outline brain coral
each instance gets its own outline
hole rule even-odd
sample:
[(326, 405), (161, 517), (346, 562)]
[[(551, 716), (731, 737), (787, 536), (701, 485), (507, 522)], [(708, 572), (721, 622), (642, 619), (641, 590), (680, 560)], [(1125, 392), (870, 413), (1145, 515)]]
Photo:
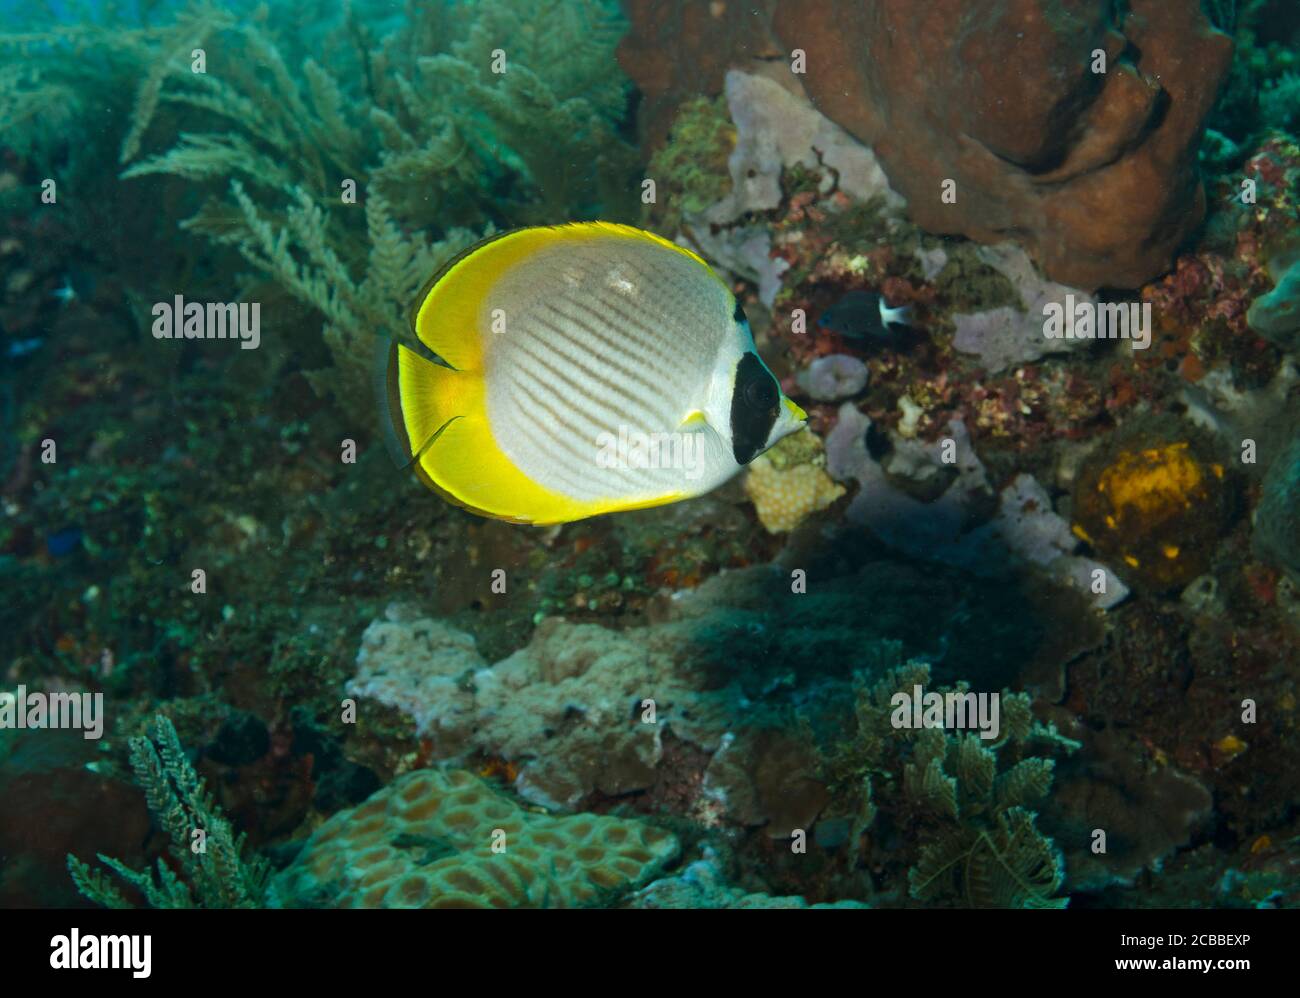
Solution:
[(469, 772), (430, 769), (407, 773), (354, 809), (338, 812), (316, 830), (292, 866), (276, 879), (275, 896), (286, 907), (480, 908), (577, 907), (603, 904), (647, 882), (678, 854), (679, 845), (671, 834), (643, 822), (602, 815), (581, 814), (562, 817), (527, 811)]

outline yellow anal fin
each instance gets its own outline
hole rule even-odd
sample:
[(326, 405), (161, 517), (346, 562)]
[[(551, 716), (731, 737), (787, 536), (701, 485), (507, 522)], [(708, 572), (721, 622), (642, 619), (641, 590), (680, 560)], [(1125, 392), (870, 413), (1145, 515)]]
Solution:
[(519, 470), (496, 443), (481, 404), (446, 425), (420, 457), (419, 472), (426, 484), (458, 505), (478, 514), (519, 523), (550, 524), (582, 519), (608, 510), (604, 504), (577, 500), (542, 486)]
[(477, 514), (518, 523), (545, 525), (569, 522), (612, 512), (646, 508), (672, 502), (686, 497), (678, 493), (647, 498), (639, 497), (581, 500), (557, 492), (538, 483), (519, 470), (497, 444), (482, 407), (472, 405), (465, 415), (457, 417), (444, 427), (420, 456), (417, 472), (425, 484), (455, 504)]

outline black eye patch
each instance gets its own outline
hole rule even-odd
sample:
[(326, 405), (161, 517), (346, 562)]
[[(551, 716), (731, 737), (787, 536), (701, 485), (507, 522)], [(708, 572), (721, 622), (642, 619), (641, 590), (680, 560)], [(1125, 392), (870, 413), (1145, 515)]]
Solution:
[(745, 353), (737, 366), (731, 408), (731, 434), (735, 459), (741, 465), (747, 464), (764, 448), (779, 414), (779, 387), (774, 378), (754, 353)]
[(778, 397), (777, 386), (771, 377), (754, 379), (745, 385), (745, 402), (750, 408), (760, 412), (765, 412), (776, 405)]
[(738, 297), (735, 304), (735, 308), (733, 312), (733, 320), (738, 323), (747, 323), (747, 317)]

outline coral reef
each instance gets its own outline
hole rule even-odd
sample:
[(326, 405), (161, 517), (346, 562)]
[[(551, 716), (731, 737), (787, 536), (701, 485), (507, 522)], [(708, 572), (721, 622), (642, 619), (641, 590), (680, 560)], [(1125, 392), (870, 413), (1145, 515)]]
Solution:
[(275, 878), (275, 902), (283, 907), (488, 908), (605, 906), (649, 880), (679, 852), (675, 837), (645, 822), (600, 815), (551, 816), (526, 810), (482, 780), (463, 771), (420, 770), (399, 778), (356, 809), (339, 812), (315, 831), (292, 866)]
[[(1088, 289), (1104, 285), (1135, 287), (1163, 272), (1177, 246), (1195, 229), (1205, 206), (1196, 171), (1197, 140), (1231, 60), (1232, 39), (1211, 27), (1197, 0), (1134, 0), (1120, 21), (1110, 3), (1098, 0), (1066, 6), (1052, 0), (1022, 0), (970, 9), (958, 0), (924, 4), (893, 0), (845, 11), (817, 0), (770, 0), (743, 8), (727, 5), (696, 11), (692, 3), (629, 3), (633, 35), (620, 46), (620, 61), (648, 97), (646, 130), (652, 141), (661, 135), (668, 109), (686, 94), (716, 94), (727, 67), (795, 49), (806, 53), (806, 70), (799, 78), (821, 111), (875, 150), (918, 223), (932, 231), (961, 233), (987, 243), (1018, 237), (1051, 278)], [(944, 181), (956, 181), (957, 199), (940, 199)], [(1095, 50), (1105, 54), (1105, 73), (1094, 72)]]
[[(763, 75), (732, 71), (726, 75), (725, 97), (734, 143), (726, 162), (728, 183), (717, 173), (716, 154), (699, 160), (697, 169), (704, 171), (713, 163), (708, 187), (724, 193), (710, 204), (701, 205), (698, 195), (690, 205), (670, 200), (666, 209), (652, 212), (651, 218), (680, 232), (679, 238), (727, 271), (757, 284), (759, 301), (771, 308), (780, 287), (786, 263), (772, 251), (770, 229), (758, 223), (759, 217), (780, 207), (784, 200), (783, 181), (791, 172), (814, 176), (819, 194), (839, 193), (840, 198), (873, 203), (886, 211), (898, 211), (902, 201), (891, 189), (874, 155), (806, 102)], [(653, 162), (672, 162), (695, 152), (699, 142), (688, 118)]]
[[(589, 807), (611, 798), (653, 801), (687, 778), (678, 769), (688, 760), (692, 775), (674, 806), (695, 820), (733, 822), (779, 836), (814, 819), (826, 800), (791, 729), (785, 699), (792, 686), (817, 699), (817, 678), (892, 660), (901, 640), (909, 653), (934, 655), (948, 675), (978, 663), (986, 675), (1009, 675), (1034, 653), (1042, 634), (1022, 607), (1009, 615), (1003, 632), (993, 621), (1007, 597), (1003, 579), (983, 589), (933, 571), (917, 572), (900, 563), (876, 563), (848, 576), (825, 578), (805, 595), (790, 597), (790, 582), (768, 565), (726, 573), (655, 605), (654, 622), (620, 629), (547, 617), (537, 626), (528, 644), (493, 664), (474, 653), (470, 637), (442, 622), (394, 608), (367, 629), (348, 692), (361, 698), (358, 726), (364, 732), (377, 722), (379, 704), (395, 707), (415, 721), (415, 758), (494, 766), (503, 763), (521, 798), (551, 808)], [(917, 602), (951, 609), (920, 619), (914, 609)]]
[[(724, 690), (710, 692), (707, 678), (690, 669), (684, 655), (690, 642), (680, 629), (643, 629), (621, 633), (551, 617), (539, 625), (529, 645), (491, 666), (478, 656), (471, 637), (432, 619), (396, 620), (374, 622), (363, 637), (357, 676), (349, 683), (348, 692), (411, 712), (435, 759), (455, 758), (472, 751), (513, 763), (519, 771), (514, 786), (526, 800), (552, 808), (572, 808), (595, 791), (613, 796), (648, 788), (662, 754), (664, 728), (713, 750), (722, 736), (736, 693)], [(646, 722), (646, 700), (652, 701), (652, 722)]]
[[(1070, 537), (1067, 522), (1052, 511), (1050, 498), (1031, 477), (1020, 475), (999, 494), (995, 514), (981, 523), (979, 512), (993, 496), (986, 472), (974, 451), (963, 423), (952, 421), (947, 438), (928, 445), (904, 438), (893, 440), (894, 450), (882, 462), (872, 456), (865, 442), (873, 424), (869, 418), (847, 403), (827, 439), (828, 469), (837, 480), (856, 480), (859, 488), (845, 514), (846, 521), (867, 528), (888, 545), (915, 557), (939, 560), (982, 575), (1001, 575), (1015, 562), (1043, 567), (1051, 578), (1087, 593), (1097, 607), (1108, 608), (1122, 601), (1129, 590), (1103, 565), (1076, 553), (1077, 543)], [(896, 484), (900, 476), (923, 484), (928, 478), (937, 481), (938, 495), (917, 498)]]
[[(1080, 745), (1034, 719), (1027, 695), (1001, 694), (1001, 730), (989, 741), (972, 732), (956, 733), (931, 726), (898, 725), (896, 695), (930, 687), (930, 669), (915, 660), (874, 679), (859, 676), (853, 725), (824, 749), (824, 769), (832, 785), (842, 790), (836, 807), (851, 826), (840, 850), (875, 867), (902, 835), (919, 844), (906, 852), (915, 860), (907, 876), (911, 897), (925, 901), (944, 900), (980, 907), (1063, 907), (1066, 899), (1054, 897), (1063, 883), (1064, 869), (1054, 845), (1035, 827), (1036, 814), (1028, 809), (1049, 794), (1056, 753), (1073, 753)], [(969, 688), (960, 683), (955, 692), (964, 696)]]
[[(825, 907), (1295, 905), (1300, 788), (1300, 397), (1294, 312), (1300, 164), (1293, 109), (1300, 19), (1284, 0), (1058, 0), (688, 3), (677, 0), (498, 0), (322, 6), (73, 3), (12, 12), (0, 48), (0, 686), (104, 693), (103, 741), (68, 732), (0, 731), (0, 905)], [(377, 337), (408, 335), (408, 301), (431, 273), (484, 233), (593, 216), (634, 221), (702, 253), (738, 298), (764, 361), (809, 421), (728, 483), (693, 501), (538, 530), (483, 520), (438, 502), (390, 467), (373, 431), (371, 359)], [(151, 307), (182, 293), (187, 301), (261, 301), (260, 349), (150, 337)], [(1046, 306), (1150, 305), (1151, 345), (1046, 337)], [(899, 693), (997, 698), (1000, 728), (908, 726), (895, 712)], [(875, 323), (877, 303), (906, 310), (906, 324)]]
[[(1245, 161), (1236, 170), (1220, 175), (1211, 187), (1211, 210), (1202, 244), (1178, 257), (1172, 272), (1142, 289), (1141, 298), (1152, 305), (1153, 339), (1151, 348), (1134, 355), (1136, 366), (1119, 387), (1126, 398), (1157, 399), (1168, 389), (1171, 372), (1185, 385), (1196, 385), (1208, 378), (1228, 378), (1238, 391), (1250, 391), (1273, 379), (1280, 368), (1278, 347), (1249, 326), (1248, 315), (1270, 285), (1267, 262), (1284, 260), (1300, 220), (1294, 191), (1300, 190), (1300, 149), (1290, 137), (1269, 132), (1248, 147)], [(1281, 294), (1268, 304), (1282, 305)], [(1255, 314), (1269, 315), (1267, 305)]]

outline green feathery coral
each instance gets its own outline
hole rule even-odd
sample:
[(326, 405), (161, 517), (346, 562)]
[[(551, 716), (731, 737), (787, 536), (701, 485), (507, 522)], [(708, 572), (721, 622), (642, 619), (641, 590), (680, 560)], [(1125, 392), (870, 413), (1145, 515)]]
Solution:
[[(235, 23), (200, 8), (155, 45), (153, 62), (141, 82), (121, 154), (124, 180), (166, 174), (209, 185), (206, 202), (181, 227), (235, 248), (247, 262), (325, 318), (322, 334), (335, 364), (309, 376), (317, 389), (331, 391), (352, 418), (364, 424), (373, 420), (369, 382), (375, 336), (403, 334), (413, 297), (440, 264), (496, 228), (585, 217), (626, 218), (633, 212), (635, 150), (616, 133), (626, 106), (626, 85), (613, 53), (625, 25), (617, 6), (604, 0), (494, 0), (475, 4), (411, 5), (401, 26), (377, 42), (349, 7), (330, 36), (328, 66), (306, 57), (295, 74), (288, 46), (267, 23)], [(206, 71), (196, 73), (176, 56), (192, 45), (206, 44)], [(141, 158), (151, 136), (174, 133), (170, 146)]]
[[(973, 733), (951, 733), (940, 728), (896, 728), (892, 721), (894, 695), (929, 686), (930, 667), (922, 661), (910, 661), (858, 687), (855, 732), (823, 753), (824, 773), (835, 795), (846, 800), (855, 862), (865, 839), (868, 851), (880, 845), (871, 841), (878, 817), (885, 816), (887, 829), (908, 828), (908, 839), (919, 843), (906, 879), (913, 899), (983, 907), (1061, 907), (1067, 902), (1055, 896), (1063, 881), (1063, 864), (1055, 847), (1036, 829), (1033, 808), (1051, 791), (1055, 754), (1074, 752), (1080, 745), (1034, 719), (1027, 694), (1001, 692), (998, 738), (986, 741)], [(898, 861), (877, 855), (868, 859), (868, 866)], [(968, 693), (963, 682), (953, 692)]]
[[(922, 825), (931, 827), (908, 879), (913, 897), (920, 900), (950, 899), (974, 907), (1063, 907), (1068, 900), (1054, 897), (1064, 879), (1063, 861), (1051, 842), (1037, 830), (1030, 806), (1039, 803), (1050, 792), (1055, 762), (1051, 758), (1029, 752), (1035, 742), (1045, 750), (1072, 752), (1080, 745), (1060, 735), (1053, 726), (1040, 724), (1033, 718), (1028, 695), (1003, 691), (1000, 702), (1002, 732), (990, 743), (971, 733), (957, 734), (930, 727), (914, 733), (911, 761), (904, 766), (904, 794), (927, 818)], [(967, 693), (966, 684), (957, 684), (956, 693)]]
[[(160, 858), (155, 871), (131, 869), (118, 860), (99, 854), (98, 859), (130, 886), (138, 890), (152, 908), (245, 908), (262, 906), (270, 869), (261, 857), (244, 858), (245, 835), (236, 833), (190, 764), (170, 720), (160, 713), (155, 718), (151, 734), (130, 739), (130, 759), (137, 784), (144, 790), (150, 813), (171, 838), (170, 855), (180, 874)], [(84, 896), (105, 907), (124, 908), (133, 906), (104, 872), (95, 870), (72, 854), (66, 857), (71, 878)]]

